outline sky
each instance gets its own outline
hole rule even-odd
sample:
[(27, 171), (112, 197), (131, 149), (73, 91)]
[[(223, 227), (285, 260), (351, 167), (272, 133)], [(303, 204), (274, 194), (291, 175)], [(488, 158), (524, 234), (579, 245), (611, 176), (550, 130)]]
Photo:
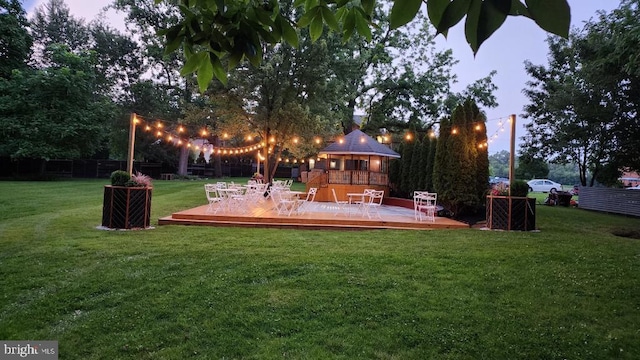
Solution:
[[(548, 34), (542, 30), (531, 20), (521, 17), (508, 17), (504, 24), (482, 45), (475, 57), (464, 37), (464, 26), (462, 22), (450, 30), (448, 38), (439, 35), (435, 45), (441, 49), (453, 49), (453, 56), (460, 62), (452, 69), (458, 78), (458, 83), (453, 86), (453, 91), (461, 91), (469, 84), (488, 75), (493, 69), (498, 72), (492, 81), (499, 89), (494, 93), (500, 106), (492, 109), (483, 109), (487, 117), (487, 135), (491, 140), (489, 147), (490, 154), (505, 150), (509, 151), (511, 141), (509, 115), (516, 114), (516, 152), (520, 142), (519, 138), (525, 135), (524, 125), (525, 121), (521, 116), (524, 107), (529, 101), (522, 92), (529, 78), (524, 68), (524, 61), (528, 60), (537, 65), (546, 65), (548, 49), (545, 40)], [(620, 0), (568, 0), (572, 14), (571, 27), (580, 27), (591, 18), (596, 18), (597, 10), (611, 11), (620, 5)], [(65, 0), (71, 11), (77, 17), (83, 18), (88, 22), (95, 18), (102, 8), (111, 3), (111, 0)], [(112, 11), (106, 17), (114, 28), (124, 29), (123, 15)], [(47, 0), (26, 0), (22, 4), (29, 15)]]

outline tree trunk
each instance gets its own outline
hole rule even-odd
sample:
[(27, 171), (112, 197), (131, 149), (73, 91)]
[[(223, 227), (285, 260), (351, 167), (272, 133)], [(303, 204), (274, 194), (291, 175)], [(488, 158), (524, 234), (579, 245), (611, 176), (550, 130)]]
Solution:
[(178, 171), (178, 175), (186, 176), (188, 172), (188, 167), (189, 153), (189, 149), (185, 147), (181, 147), (180, 152), (179, 164)]

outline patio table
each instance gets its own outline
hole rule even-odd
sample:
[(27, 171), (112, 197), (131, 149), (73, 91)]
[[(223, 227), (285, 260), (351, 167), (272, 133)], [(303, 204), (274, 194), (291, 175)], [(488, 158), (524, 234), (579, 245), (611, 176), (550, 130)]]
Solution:
[(361, 216), (364, 216), (363, 208), (362, 204), (364, 204), (366, 200), (367, 202), (367, 198), (371, 194), (367, 192), (363, 193), (347, 193), (348, 200), (349, 206), (349, 216), (351, 216), (351, 209), (354, 208), (353, 204), (357, 205), (356, 209), (362, 212)]
[(246, 210), (245, 209), (245, 200), (244, 196), (245, 188), (231, 188), (225, 189), (219, 188), (218, 192), (223, 199), (222, 203), (223, 203), (227, 211), (231, 212), (235, 209), (242, 211)]

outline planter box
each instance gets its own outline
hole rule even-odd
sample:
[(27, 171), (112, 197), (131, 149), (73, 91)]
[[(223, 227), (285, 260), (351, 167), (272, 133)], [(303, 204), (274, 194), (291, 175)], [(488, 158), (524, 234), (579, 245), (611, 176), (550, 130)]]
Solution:
[(534, 198), (501, 196), (487, 196), (486, 209), (486, 215), (487, 227), (490, 229), (515, 230), (528, 231), (535, 230), (535, 220), (536, 210)]
[(104, 190), (104, 194), (102, 224), (103, 227), (119, 229), (146, 228), (150, 226), (150, 217), (152, 188), (142, 188), (105, 185)]

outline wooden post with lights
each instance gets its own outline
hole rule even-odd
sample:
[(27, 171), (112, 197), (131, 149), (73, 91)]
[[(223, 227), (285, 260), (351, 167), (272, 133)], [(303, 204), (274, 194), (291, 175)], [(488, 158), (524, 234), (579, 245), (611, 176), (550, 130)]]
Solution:
[(133, 172), (134, 152), (135, 135), (136, 127), (136, 123), (137, 121), (135, 113), (131, 113), (130, 120), (129, 142), (128, 147), (128, 155), (127, 170), (130, 176)]
[(265, 129), (265, 138), (264, 143), (265, 141), (264, 154), (263, 165), (264, 171), (263, 176), (264, 182), (268, 184), (271, 183), (271, 179), (269, 166), (270, 166), (269, 162), (269, 158), (270, 136), (270, 128), (267, 126)]
[(515, 146), (516, 124), (516, 114), (511, 114), (509, 118), (511, 125), (510, 149), (509, 172), (509, 196), (511, 196), (511, 185), (513, 184), (515, 173), (514, 174), (515, 160)]

